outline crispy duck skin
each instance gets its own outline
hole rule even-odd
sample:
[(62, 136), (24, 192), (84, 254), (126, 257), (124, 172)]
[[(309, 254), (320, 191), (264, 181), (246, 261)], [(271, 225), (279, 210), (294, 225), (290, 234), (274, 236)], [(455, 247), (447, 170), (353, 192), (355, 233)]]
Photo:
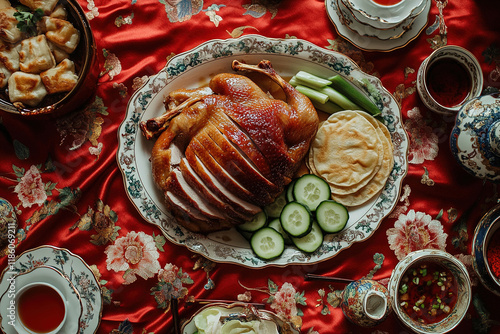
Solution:
[(195, 232), (208, 233), (229, 228), (249, 220), (264, 206), (273, 202), (289, 182), (301, 163), (318, 128), (318, 116), (310, 100), (296, 90), (276, 73), (269, 62), (264, 60), (257, 65), (249, 65), (236, 61), (231, 65), (235, 71), (262, 73), (278, 84), (286, 97), (285, 101), (272, 98), (247, 76), (233, 73), (224, 73), (214, 76), (207, 87), (196, 89), (181, 89), (171, 92), (165, 99), (166, 114), (139, 124), (144, 135), (148, 139), (157, 137), (151, 156), (152, 172), (155, 183), (164, 193), (167, 207), (177, 221), (186, 228)]

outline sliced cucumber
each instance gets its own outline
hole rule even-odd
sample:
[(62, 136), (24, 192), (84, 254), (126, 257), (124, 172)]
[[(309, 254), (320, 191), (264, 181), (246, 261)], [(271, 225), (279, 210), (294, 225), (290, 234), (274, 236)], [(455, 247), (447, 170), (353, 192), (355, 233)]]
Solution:
[(280, 219), (278, 218), (274, 218), (276, 219), (273, 219), (269, 222), (268, 227), (275, 229), (278, 232), (283, 236), (285, 244), (288, 245), (292, 245), (293, 243), (289, 236), (287, 232), (284, 231), (281, 225)]
[(274, 202), (266, 206), (264, 209), (268, 217), (276, 218), (280, 217), (281, 212), (283, 208), (286, 204), (287, 203), (285, 191), (276, 198)]
[(251, 247), (254, 253), (260, 258), (266, 260), (270, 260), (279, 257), (283, 252), (285, 248), (284, 240), (282, 235), (278, 232), (272, 228), (268, 227), (263, 227), (254, 233), (250, 241)]
[(341, 204), (336, 202), (332, 200), (327, 200), (319, 204), (315, 213), (318, 224), (325, 233), (336, 233), (341, 231), (346, 225), (349, 218), (349, 213), (346, 207)]
[(304, 205), (300, 203), (294, 201), (286, 204), (281, 213), (280, 220), (283, 230), (293, 237), (301, 237), (309, 233), (312, 227), (312, 215), (309, 209)]
[(286, 198), (287, 202), (291, 202), (295, 200), (293, 194), (293, 188), (296, 181), (297, 180), (292, 180), (288, 185), (286, 189)]
[(313, 174), (305, 174), (296, 180), (293, 189), (293, 194), (296, 201), (302, 204), (307, 206), (311, 211), (315, 211), (318, 205), (323, 201), (327, 200), (331, 198), (331, 190), (329, 184), (325, 180), (320, 177)]
[(264, 210), (255, 215), (251, 220), (242, 224), (237, 226), (237, 229), (247, 232), (254, 232), (267, 225), (267, 215)]
[(291, 238), (296, 247), (300, 250), (304, 252), (311, 253), (315, 251), (322, 245), (323, 241), (323, 233), (317, 222), (313, 222), (311, 231), (303, 237), (297, 238), (293, 237)]

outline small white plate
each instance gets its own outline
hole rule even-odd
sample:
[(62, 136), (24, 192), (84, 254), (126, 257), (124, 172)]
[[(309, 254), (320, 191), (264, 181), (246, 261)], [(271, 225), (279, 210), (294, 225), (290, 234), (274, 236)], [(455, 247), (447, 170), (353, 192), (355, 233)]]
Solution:
[(19, 326), (18, 319), (15, 318), (15, 313), (8, 308), (15, 299), (16, 292), (22, 287), (31, 283), (43, 282), (51, 284), (61, 292), (67, 301), (67, 317), (63, 326), (59, 332), (66, 334), (74, 334), (78, 333), (80, 320), (83, 312), (83, 305), (79, 293), (70, 281), (60, 272), (55, 267), (43, 266), (34, 267), (22, 272), (12, 271), (9, 270), (5, 272), (0, 283), (0, 291), (3, 292), (0, 301), (1, 328), (7, 334), (16, 334), (17, 332), (14, 326)]
[(93, 272), (83, 259), (66, 249), (48, 245), (44, 245), (30, 250), (28, 250), (16, 257), (15, 261), (7, 266), (2, 273), (0, 287), (2, 288), (0, 291), (5, 291), (8, 287), (8, 279), (11, 273), (19, 274), (27, 272), (41, 266), (51, 267), (66, 277), (79, 293), (83, 306), (83, 312), (80, 318), (78, 334), (91, 334), (96, 333), (101, 320), (103, 303), (101, 288)]
[[(284, 320), (274, 313), (266, 310), (257, 310), (252, 308), (248, 308), (249, 306), (243, 303), (223, 304), (225, 303), (214, 303), (205, 306), (201, 308), (182, 326), (181, 331), (182, 334), (191, 334), (195, 333), (197, 329), (194, 321), (194, 317), (199, 314), (203, 311), (209, 308), (212, 308), (219, 311), (222, 317), (229, 317), (233, 319), (237, 319), (242, 316), (246, 314), (254, 314), (263, 320), (267, 320), (275, 323), (279, 330), (282, 331), (285, 324)], [(290, 331), (285, 333), (296, 334), (300, 333), (294, 328), (290, 328), (289, 327)]]
[(425, 7), (421, 14), (417, 16), (410, 28), (399, 38), (389, 39), (384, 40), (361, 35), (347, 26), (343, 24), (343, 19), (341, 10), (338, 5), (336, 0), (325, 0), (325, 4), (328, 15), (338, 34), (359, 48), (366, 51), (392, 51), (404, 47), (416, 38), (424, 29), (428, 22), (428, 15), (432, 4), (432, 0), (425, 0)]
[(366, 36), (372, 38), (377, 38), (381, 40), (396, 39), (401, 38), (411, 27), (420, 14), (424, 11), (426, 3), (422, 1), (421, 8), (417, 8), (418, 15), (412, 16), (407, 19), (400, 24), (392, 28), (388, 29), (378, 29), (364, 23), (358, 21), (352, 13), (341, 0), (337, 0), (338, 6), (340, 10), (343, 17), (343, 21), (348, 28), (361, 35)]

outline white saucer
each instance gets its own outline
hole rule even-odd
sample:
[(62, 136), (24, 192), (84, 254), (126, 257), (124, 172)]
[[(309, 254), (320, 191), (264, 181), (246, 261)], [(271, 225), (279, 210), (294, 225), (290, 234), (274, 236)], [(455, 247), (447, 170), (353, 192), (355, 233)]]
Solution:
[(346, 39), (359, 48), (366, 51), (392, 51), (405, 46), (415, 39), (424, 29), (428, 22), (428, 15), (432, 4), (432, 0), (426, 0), (425, 7), (421, 14), (417, 16), (408, 31), (402, 34), (400, 38), (386, 39), (375, 38), (367, 36), (363, 36), (347, 27), (342, 22), (342, 14), (340, 9), (337, 4), (337, 0), (325, 0), (325, 6), (329, 17), (336, 29), (339, 35)]
[(377, 28), (361, 22), (356, 19), (352, 12), (341, 0), (337, 0), (338, 6), (340, 10), (340, 15), (342, 15), (344, 19), (340, 18), (345, 24), (349, 28), (360, 35), (383, 40), (401, 38), (406, 32), (410, 30), (413, 24), (418, 17), (424, 10), (427, 2), (423, 1), (421, 5), (417, 9), (417, 14), (409, 17), (400, 24), (388, 29), (377, 29)]
[(55, 268), (48, 266), (39, 266), (20, 273), (15, 271), (5, 271), (0, 284), (0, 291), (3, 292), (0, 301), (1, 328), (7, 334), (16, 334), (17, 332), (13, 325), (14, 323), (16, 327), (20, 325), (15, 317), (8, 317), (15, 314), (8, 309), (13, 300), (14, 301), (16, 292), (22, 287), (30, 283), (43, 282), (49, 283), (58, 289), (63, 294), (67, 301), (67, 307), (68, 311), (66, 320), (59, 333), (70, 334), (76, 334), (79, 330), (80, 319), (83, 313), (83, 305), (79, 293), (68, 279), (60, 272)]
[(83, 312), (80, 318), (78, 334), (95, 334), (101, 320), (103, 304), (102, 293), (100, 286), (93, 272), (83, 259), (66, 249), (48, 245), (44, 245), (27, 251), (16, 257), (15, 262), (3, 270), (0, 283), (1, 291), (6, 291), (8, 284), (7, 277), (13, 272), (17, 274), (27, 272), (41, 266), (51, 267), (66, 277), (75, 288), (79, 294), (83, 305)]

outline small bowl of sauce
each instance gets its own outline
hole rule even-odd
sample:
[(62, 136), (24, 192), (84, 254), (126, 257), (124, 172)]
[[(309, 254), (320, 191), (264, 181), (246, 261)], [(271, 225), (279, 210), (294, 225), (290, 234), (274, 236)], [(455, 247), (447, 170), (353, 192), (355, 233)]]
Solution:
[(472, 294), (470, 277), (464, 264), (447, 252), (435, 249), (424, 249), (410, 253), (397, 264), (392, 273), (389, 282), (388, 287), (394, 312), (403, 325), (413, 332), (421, 334), (441, 334), (446, 333), (456, 328), (466, 315), (471, 301)]
[(422, 62), (417, 75), (417, 90), (422, 101), (427, 107), (435, 112), (446, 115), (455, 115), (466, 102), (471, 99), (480, 96), (483, 88), (483, 74), (479, 63), (472, 53), (465, 49), (459, 46), (447, 45), (436, 50)]

